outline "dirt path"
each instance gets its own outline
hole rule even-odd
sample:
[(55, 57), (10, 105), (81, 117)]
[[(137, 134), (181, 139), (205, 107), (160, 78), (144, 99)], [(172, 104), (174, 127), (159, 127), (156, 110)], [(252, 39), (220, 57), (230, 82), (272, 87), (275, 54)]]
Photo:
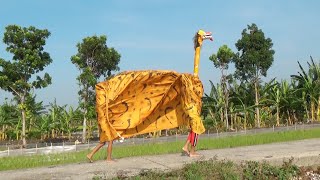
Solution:
[(119, 159), (114, 163), (107, 163), (104, 161), (97, 161), (93, 163), (81, 163), (58, 166), (35, 168), (23, 170), (0, 171), (0, 179), (80, 179), (91, 179), (95, 177), (111, 178), (117, 176), (129, 176), (138, 174), (141, 171), (145, 169), (155, 169), (168, 170), (181, 167), (186, 163), (198, 160), (207, 160), (216, 157), (219, 159), (228, 159), (237, 162), (248, 160), (260, 161), (265, 160), (270, 162), (273, 164), (282, 164), (283, 160), (294, 157), (294, 163), (299, 166), (304, 165), (304, 166), (311, 165), (320, 164), (320, 138), (317, 139), (313, 139), (280, 143), (232, 148), (224, 149), (198, 151), (204, 156), (199, 158), (192, 158), (178, 154), (172, 154), (151, 156), (133, 157)]

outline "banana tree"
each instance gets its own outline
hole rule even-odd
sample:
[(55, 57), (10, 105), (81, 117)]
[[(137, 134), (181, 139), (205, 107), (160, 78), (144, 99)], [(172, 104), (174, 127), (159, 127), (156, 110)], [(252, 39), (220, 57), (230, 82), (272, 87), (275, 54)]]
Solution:
[(276, 126), (279, 126), (280, 124), (280, 107), (281, 109), (280, 104), (281, 100), (280, 87), (278, 86), (280, 86), (277, 82), (276, 86), (272, 87), (271, 91), (270, 92), (267, 100), (265, 100), (271, 103), (269, 104), (273, 104), (269, 107), (274, 108), (275, 108), (276, 112)]
[(0, 128), (1, 126), (0, 133), (0, 140), (5, 140), (7, 137), (7, 130), (12, 128), (14, 125), (15, 123), (16, 125), (19, 120), (18, 117), (18, 112), (15, 106), (9, 104), (5, 102), (3, 105), (0, 105)]
[[(275, 78), (274, 78), (260, 87), (259, 86), (260, 93), (259, 91), (260, 97), (260, 101), (258, 105), (261, 109), (261, 122), (265, 124), (266, 124), (266, 122), (262, 122), (262, 120), (269, 120), (273, 118), (272, 110), (275, 105), (277, 108), (277, 104), (275, 101), (271, 103), (270, 103), (272, 100), (272, 98), (270, 102), (270, 94), (272, 94), (272, 90), (277, 86), (277, 82), (276, 82)], [(272, 124), (274, 124), (273, 122)]]
[(231, 104), (233, 104), (233, 108), (235, 108), (232, 110), (235, 116), (244, 119), (243, 125), (245, 130), (247, 127), (247, 125), (249, 121), (250, 113), (253, 114), (251, 110), (252, 110), (252, 107), (256, 107), (254, 104), (254, 98), (253, 87), (249, 84), (241, 83), (240, 85), (235, 82), (234, 82), (230, 89), (231, 96), (230, 97)]
[(221, 119), (218, 121), (223, 122), (224, 118), (223, 117), (223, 109), (224, 105), (223, 96), (223, 92), (220, 85), (218, 83), (216, 87), (211, 80), (210, 82), (209, 80), (211, 86), (211, 90), (209, 95), (205, 93), (205, 97), (203, 99), (203, 105), (202, 107), (203, 111), (208, 112), (213, 122), (213, 125), (216, 129), (218, 132), (218, 123), (217, 119)]
[(312, 123), (316, 118), (315, 115), (317, 105), (320, 100), (319, 94), (320, 90), (320, 68), (319, 64), (315, 64), (311, 56), (311, 63), (308, 62), (308, 67), (309, 67), (308, 71), (305, 71), (303, 67), (301, 66), (300, 62), (298, 62), (301, 72), (298, 72), (298, 75), (291, 75), (292, 79), (296, 81), (298, 83), (297, 87), (300, 92), (301, 96), (304, 95), (302, 98), (306, 99), (308, 103), (310, 110), (308, 113), (310, 114)]
[(57, 104), (55, 100), (54, 103), (50, 103), (49, 114), (48, 113), (50, 120), (51, 134), (51, 138), (56, 138), (59, 134), (61, 131), (61, 116), (64, 109), (64, 108), (58, 105)]
[(226, 45), (224, 45), (220, 47), (217, 53), (218, 54), (212, 54), (209, 58), (213, 63), (215, 67), (220, 69), (221, 73), (220, 83), (222, 88), (223, 94), (225, 123), (227, 129), (229, 129), (228, 117), (229, 101), (229, 94), (228, 81), (232, 76), (227, 74), (226, 71), (228, 70), (229, 64), (234, 56), (235, 56), (234, 52)]
[(75, 111), (71, 105), (68, 109), (68, 111), (65, 107), (62, 113), (61, 120), (61, 126), (62, 132), (67, 132), (69, 141), (71, 138), (72, 132), (73, 132), (77, 129), (76, 122), (80, 120), (82, 118), (78, 115), (77, 110), (77, 108)]
[(243, 127), (245, 131), (247, 129), (248, 115), (249, 113), (253, 113), (255, 112), (254, 109), (256, 105), (253, 105), (249, 106), (244, 103), (240, 97), (234, 97), (241, 103), (234, 106), (235, 110), (234, 108), (234, 113), (235, 113), (239, 116), (244, 118)]

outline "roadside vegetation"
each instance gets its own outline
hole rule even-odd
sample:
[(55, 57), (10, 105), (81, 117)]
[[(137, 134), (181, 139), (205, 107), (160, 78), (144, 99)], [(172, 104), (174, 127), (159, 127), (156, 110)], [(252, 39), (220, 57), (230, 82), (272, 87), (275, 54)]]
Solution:
[[(186, 165), (180, 169), (167, 172), (164, 172), (152, 170), (142, 171), (138, 176), (128, 177), (123, 174), (117, 174), (119, 175), (112, 180), (120, 180), (124, 179), (133, 180), (147, 180), (151, 179), (155, 180), (172, 179), (184, 179), (191, 180), (195, 179), (206, 180), (239, 180), (268, 179), (286, 180), (289, 179), (310, 179), (319, 178), (319, 171), (313, 167), (298, 167), (292, 163), (293, 159), (288, 160), (283, 162), (282, 166), (275, 166), (271, 165), (266, 162), (247, 161), (240, 164), (233, 163), (232, 161), (212, 159), (208, 161), (199, 161)], [(98, 175), (92, 178), (96, 180), (101, 179), (107, 179), (102, 175)]]

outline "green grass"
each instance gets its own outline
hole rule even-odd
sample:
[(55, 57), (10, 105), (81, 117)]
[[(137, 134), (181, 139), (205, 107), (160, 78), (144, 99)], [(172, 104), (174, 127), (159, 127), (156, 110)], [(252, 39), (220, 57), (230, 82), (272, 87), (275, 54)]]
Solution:
[[(201, 136), (197, 147), (199, 149), (197, 150), (226, 148), (270, 143), (316, 138), (320, 138), (320, 128), (315, 128), (315, 129), (268, 133), (249, 135), (234, 136), (217, 138), (206, 138), (205, 135)], [(76, 163), (86, 162), (86, 155), (90, 150), (84, 150), (86, 151), (64, 153), (44, 155), (20, 156), (4, 157), (0, 158), (0, 170), (20, 169), (44, 166), (53, 166), (61, 164)], [(134, 156), (155, 155), (181, 152), (181, 148), (185, 141), (176, 141), (178, 142), (154, 143), (138, 145), (115, 146), (112, 155), (114, 159)], [(106, 153), (105, 149), (102, 149), (95, 155), (94, 160), (101, 160), (105, 158)]]
[[(204, 180), (208, 179), (231, 180), (238, 180), (243, 179), (247, 180), (260, 179), (277, 179), (281, 180), (292, 179), (295, 177), (298, 177), (302, 179), (309, 179), (307, 175), (304, 171), (300, 170), (298, 166), (292, 164), (293, 158), (287, 162), (283, 162), (282, 166), (273, 166), (265, 162), (248, 161), (242, 164), (236, 164), (230, 161), (224, 160), (219, 161), (215, 159), (212, 159), (207, 161), (199, 161), (184, 165), (184, 167), (180, 169), (174, 170), (168, 172), (164, 172), (155, 170), (148, 170), (140, 172), (140, 174), (136, 176), (130, 177), (121, 174), (112, 179), (115, 180), (125, 179), (132, 180), (147, 180), (151, 179), (155, 180), (172, 179)], [(104, 175), (98, 175), (92, 179), (106, 179)]]

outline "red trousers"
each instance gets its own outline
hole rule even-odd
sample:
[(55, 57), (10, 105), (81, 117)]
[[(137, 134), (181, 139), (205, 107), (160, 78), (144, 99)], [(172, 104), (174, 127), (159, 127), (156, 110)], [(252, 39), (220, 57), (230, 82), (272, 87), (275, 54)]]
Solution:
[(197, 145), (198, 139), (198, 134), (195, 133), (191, 130), (188, 136), (188, 139), (187, 139), (191, 144), (191, 145), (195, 147)]

